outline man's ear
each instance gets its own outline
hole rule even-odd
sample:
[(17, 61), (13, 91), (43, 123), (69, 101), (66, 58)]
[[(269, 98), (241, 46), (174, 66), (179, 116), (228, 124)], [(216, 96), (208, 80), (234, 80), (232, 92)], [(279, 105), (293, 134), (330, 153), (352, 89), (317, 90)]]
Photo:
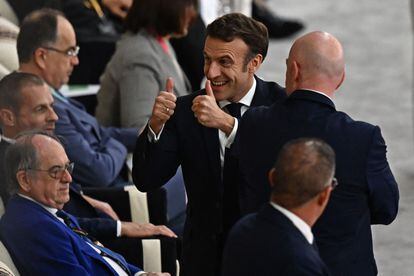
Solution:
[(319, 193), (317, 200), (317, 204), (324, 209), (327, 204), (330, 197), (330, 195), (332, 191), (332, 187), (331, 186), (327, 186), (323, 191)]
[(339, 85), (337, 85), (335, 90), (339, 89), (340, 85), (341, 86), (345, 79), (345, 71), (343, 71), (341, 78), (338, 84)]
[(33, 56), (34, 61), (39, 67), (43, 69), (46, 67), (47, 52), (48, 51), (42, 48), (37, 48), (34, 53)]
[(261, 66), (263, 60), (263, 56), (261, 54), (257, 54), (253, 59), (251, 59), (248, 65), (248, 69), (249, 73), (255, 74), (260, 67), (260, 64)]
[(275, 183), (274, 180), (276, 172), (275, 168), (273, 168), (269, 171), (268, 175), (268, 179), (270, 186), (270, 187), (274, 187)]
[(20, 187), (23, 191), (27, 193), (30, 192), (31, 188), (30, 182), (29, 180), (27, 171), (23, 170), (21, 170), (16, 173), (16, 177)]
[(5, 108), (1, 109), (0, 110), (0, 116), (1, 122), (3, 126), (9, 126), (11, 127), (15, 125), (16, 121), (16, 117), (13, 112), (9, 109)]

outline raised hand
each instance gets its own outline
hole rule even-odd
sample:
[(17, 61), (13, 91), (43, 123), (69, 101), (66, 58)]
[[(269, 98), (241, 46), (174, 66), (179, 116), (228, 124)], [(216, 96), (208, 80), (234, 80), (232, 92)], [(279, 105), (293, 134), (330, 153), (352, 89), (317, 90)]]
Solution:
[(132, 4), (132, 0), (102, 0), (102, 4), (113, 14), (121, 18), (125, 18), (129, 9), (130, 8)]
[(156, 98), (154, 104), (151, 117), (149, 121), (149, 125), (156, 135), (161, 131), (162, 127), (170, 118), (174, 113), (176, 105), (176, 96), (173, 91), (174, 83), (172, 78), (168, 78), (166, 84), (166, 90), (161, 92)]
[(192, 110), (199, 123), (203, 125), (203, 126), (220, 129), (228, 135), (229, 135), (234, 125), (234, 118), (230, 115), (225, 112), (219, 107), (217, 103), (209, 80), (207, 80), (205, 87), (206, 95), (201, 95), (196, 97), (193, 101)]

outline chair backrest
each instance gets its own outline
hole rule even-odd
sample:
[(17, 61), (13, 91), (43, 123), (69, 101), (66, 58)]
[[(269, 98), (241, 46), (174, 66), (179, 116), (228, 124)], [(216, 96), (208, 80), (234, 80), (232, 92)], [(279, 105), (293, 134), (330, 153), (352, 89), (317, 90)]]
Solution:
[[(17, 276), (20, 275), (18, 271), (11, 258), (11, 257), (6, 248), (0, 240), (0, 262), (4, 264), (6, 268), (12, 272), (12, 274), (3, 274), (6, 275), (13, 275)], [(0, 275), (3, 275), (1, 272), (3, 272), (3, 267), (0, 263), (0, 271)]]
[[(19, 29), (18, 27), (9, 21), (5, 17), (0, 16), (0, 64), (1, 68), (0, 70), (0, 74), (3, 75), (18, 69), (19, 64), (16, 46), (16, 42)], [(0, 5), (0, 12), (2, 12), (1, 3)]]
[(8, 2), (6, 1), (8, 0), (0, 0), (0, 15), (6, 18), (13, 23), (18, 26), (19, 25), (19, 21), (17, 16), (15, 12)]

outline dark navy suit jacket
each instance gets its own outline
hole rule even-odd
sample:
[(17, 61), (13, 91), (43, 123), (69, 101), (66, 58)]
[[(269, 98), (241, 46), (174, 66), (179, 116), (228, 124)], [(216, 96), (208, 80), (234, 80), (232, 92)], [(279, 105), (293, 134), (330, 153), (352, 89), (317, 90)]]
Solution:
[(243, 208), (246, 213), (257, 210), (270, 197), (270, 190), (266, 175), (274, 162), (280, 149), (287, 141), (301, 137), (317, 137), (328, 143), (336, 151), (336, 176), (340, 185), (334, 190), (326, 209), (313, 228), (322, 259), (328, 266), (333, 275), (376, 275), (377, 271), (372, 246), (371, 224), (390, 224), (397, 215), (399, 196), (398, 187), (386, 159), (386, 146), (379, 127), (363, 122), (355, 121), (343, 112), (336, 111), (334, 104), (328, 97), (314, 92), (300, 90), (292, 93), (283, 103), (274, 105), (269, 108), (250, 109), (245, 113), (239, 129), (236, 147), (239, 151), (240, 165), (244, 178), (242, 202)]
[[(177, 167), (181, 165), (188, 198), (187, 215), (184, 231), (183, 262), (183, 271), (185, 275), (215, 275), (221, 261), (222, 243), (221, 236), (223, 229), (222, 221), (223, 191), (221, 176), (220, 147), (217, 129), (205, 127), (198, 123), (191, 108), (193, 99), (199, 95), (205, 94), (204, 89), (195, 93), (177, 98), (175, 113), (166, 124), (161, 135), (160, 140), (156, 143), (150, 143), (147, 138), (147, 128), (139, 137), (134, 155), (133, 173), (134, 181), (140, 191), (147, 191), (155, 189), (165, 184), (176, 173)], [(284, 91), (279, 85), (256, 78), (257, 82), (256, 90), (252, 102), (252, 106), (269, 105), (277, 100), (285, 97)]]
[(55, 133), (63, 138), (63, 142), (65, 146), (65, 150), (70, 160), (75, 163), (73, 174), (73, 181), (83, 186), (91, 186), (100, 187), (113, 185), (125, 163), (127, 152), (133, 151), (139, 130), (132, 128), (105, 128), (100, 126), (95, 118), (86, 112), (82, 104), (74, 100), (67, 98), (55, 91), (59, 96), (54, 95), (55, 102), (54, 109), (59, 118), (56, 124), (56, 128)]
[(251, 276), (255, 275), (266, 276), (294, 276), (329, 275), (328, 269), (321, 259), (317, 251), (308, 241), (304, 236), (288, 218), (269, 204), (265, 204), (258, 213), (250, 214), (240, 220), (233, 228), (227, 240), (223, 258), (223, 276)]
[[(44, 208), (38, 204), (22, 197), (18, 196), (14, 196), (9, 201), (6, 212), (0, 221), (0, 230), (1, 238), (11, 256), (19, 271), (23, 275), (116, 275), (115, 271), (104, 260), (98, 253), (79, 236)], [(129, 264), (128, 266), (132, 274), (136, 273), (139, 269)]]

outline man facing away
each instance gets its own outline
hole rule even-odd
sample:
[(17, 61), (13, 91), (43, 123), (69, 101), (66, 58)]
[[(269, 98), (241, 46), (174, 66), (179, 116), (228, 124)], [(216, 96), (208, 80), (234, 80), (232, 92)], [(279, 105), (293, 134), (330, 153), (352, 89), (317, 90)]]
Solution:
[(260, 108), (247, 112), (243, 118), (239, 132), (238, 146), (241, 170), (246, 181), (243, 185), (243, 212), (254, 212), (267, 200), (270, 193), (265, 176), (278, 152), (287, 141), (300, 137), (313, 137), (320, 138), (331, 146), (336, 154), (336, 177), (341, 185), (334, 191), (325, 211), (314, 226), (315, 238), (322, 258), (329, 268), (333, 275), (376, 275), (377, 271), (373, 251), (371, 225), (378, 224), (389, 224), (395, 219), (398, 209), (399, 194), (397, 185), (386, 158), (386, 146), (379, 127), (365, 122), (355, 121), (346, 114), (335, 109), (333, 96), (344, 80), (344, 58), (342, 46), (333, 35), (318, 31), (306, 34), (295, 41), (290, 51), (286, 64), (286, 90), (289, 96), (284, 102), (267, 108)]
[(227, 241), (223, 259), (223, 276), (260, 275), (264, 276), (301, 275), (329, 275), (327, 267), (322, 261), (314, 244), (314, 239), (311, 229), (325, 208), (332, 190), (337, 183), (333, 177), (335, 169), (335, 154), (330, 146), (318, 139), (300, 138), (289, 142), (283, 147), (275, 164), (268, 174), (268, 179), (272, 190), (270, 202), (265, 204), (258, 213), (250, 214), (239, 221), (233, 228)]
[(170, 275), (167, 273), (146, 273), (127, 263), (122, 256), (104, 247), (96, 241), (80, 228), (76, 219), (62, 210), (65, 203), (69, 201), (69, 186), (72, 179), (70, 174), (74, 165), (68, 158), (63, 147), (56, 138), (46, 133), (35, 132), (22, 134), (16, 138), (16, 142), (10, 146), (6, 154), (7, 163), (7, 179), (12, 188), (17, 194), (10, 199), (5, 213), (0, 222), (0, 230), (1, 238), (22, 275), (142, 275)]
[(251, 106), (269, 105), (285, 96), (284, 91), (279, 85), (259, 79), (255, 75), (266, 55), (268, 46), (268, 34), (264, 25), (241, 14), (229, 14), (219, 18), (207, 27), (207, 34), (204, 50), (204, 73), (207, 78), (206, 89), (177, 99), (172, 92), (172, 80), (167, 81), (167, 89), (159, 94), (154, 105), (152, 115), (147, 126), (137, 141), (137, 147), (134, 153), (133, 178), (139, 190), (148, 191), (159, 187), (175, 174), (177, 167), (181, 164), (188, 197), (187, 214), (183, 240), (183, 275), (219, 275), (223, 244), (229, 229), (239, 217), (239, 207), (237, 182), (233, 174), (237, 168), (237, 163), (227, 153), (232, 143), (238, 127), (238, 119)]

